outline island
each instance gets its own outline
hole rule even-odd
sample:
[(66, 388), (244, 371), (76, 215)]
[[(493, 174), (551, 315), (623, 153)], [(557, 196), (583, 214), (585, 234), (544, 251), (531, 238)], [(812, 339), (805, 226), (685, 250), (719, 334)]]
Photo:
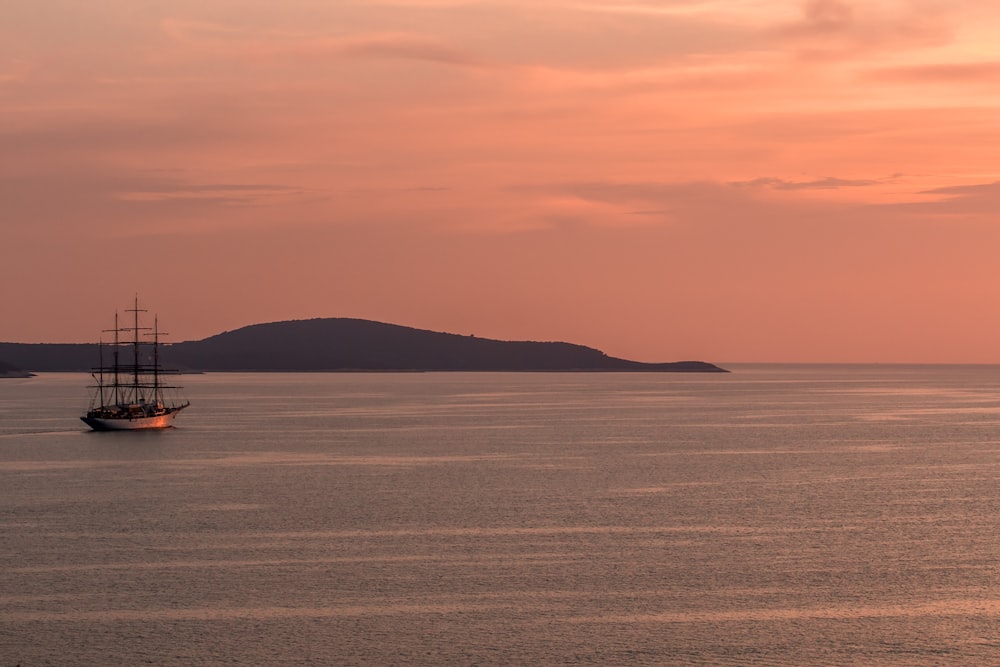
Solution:
[[(729, 372), (713, 364), (699, 361), (648, 363), (611, 357), (596, 349), (566, 342), (507, 341), (426, 330), (354, 318), (319, 318), (252, 325), (199, 340), (162, 345), (162, 363), (182, 370), (247, 372), (448, 371), (531, 371)], [(86, 371), (98, 364), (97, 344), (44, 344), (0, 343), (0, 356), (32, 371)]]
[(21, 370), (21, 369), (9, 363), (0, 360), (0, 379), (9, 378), (28, 378), (33, 377), (33, 373)]

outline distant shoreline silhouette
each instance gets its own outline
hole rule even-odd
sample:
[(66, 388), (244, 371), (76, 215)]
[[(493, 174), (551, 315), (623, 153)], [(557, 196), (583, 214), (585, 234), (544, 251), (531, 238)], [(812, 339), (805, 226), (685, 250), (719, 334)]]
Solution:
[[(189, 371), (337, 372), (356, 371), (561, 371), (729, 372), (722, 368), (702, 361), (649, 363), (611, 357), (593, 348), (565, 342), (508, 341), (432, 331), (354, 318), (318, 318), (251, 325), (198, 340), (165, 345), (162, 351), (164, 364)], [(0, 343), (0, 358), (17, 367), (37, 372), (87, 371), (98, 363), (98, 344)]]

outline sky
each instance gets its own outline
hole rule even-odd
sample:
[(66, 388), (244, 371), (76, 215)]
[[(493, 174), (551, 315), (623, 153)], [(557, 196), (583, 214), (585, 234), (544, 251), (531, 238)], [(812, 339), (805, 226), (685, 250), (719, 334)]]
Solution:
[(641, 361), (1000, 363), (1000, 163), (1000, 4), (967, 0), (92, 0), (0, 0), (0, 342), (91, 342), (137, 294), (175, 341), (193, 340), (254, 323), (318, 317), (353, 317), (489, 338), (570, 341)]

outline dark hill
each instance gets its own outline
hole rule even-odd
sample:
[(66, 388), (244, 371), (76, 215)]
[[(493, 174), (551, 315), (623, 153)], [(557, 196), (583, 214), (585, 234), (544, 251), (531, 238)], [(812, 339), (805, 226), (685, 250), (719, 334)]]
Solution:
[[(593, 348), (561, 342), (510, 342), (429, 331), (359, 319), (329, 318), (252, 325), (204, 339), (164, 346), (162, 357), (167, 366), (208, 371), (620, 371), (726, 372), (721, 368), (702, 362), (686, 362), (651, 364), (612, 358)], [(37, 371), (88, 370), (97, 363), (96, 345), (64, 345), (0, 343), (0, 356), (22, 367)]]
[(723, 369), (698, 362), (682, 362), (678, 364), (648, 364), (612, 358), (595, 349), (562, 342), (509, 342), (423, 330), (357, 319), (330, 318), (253, 325), (198, 341), (171, 345), (167, 357), (176, 365), (207, 370), (309, 371), (324, 370), (367, 370), (390, 371), (452, 370), (503, 371), (605, 370), (707, 371)]

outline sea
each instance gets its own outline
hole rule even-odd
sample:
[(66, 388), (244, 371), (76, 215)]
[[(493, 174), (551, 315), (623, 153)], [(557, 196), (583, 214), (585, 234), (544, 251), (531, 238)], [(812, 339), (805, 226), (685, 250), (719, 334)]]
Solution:
[(69, 665), (1000, 665), (1000, 366), (734, 365), (728, 374), (614, 373), (421, 373), (209, 374), (184, 376), (184, 396), (192, 402), (169, 431), (91, 433), (78, 418), (88, 406), (87, 375), (60, 373), (0, 382), (0, 667)]

